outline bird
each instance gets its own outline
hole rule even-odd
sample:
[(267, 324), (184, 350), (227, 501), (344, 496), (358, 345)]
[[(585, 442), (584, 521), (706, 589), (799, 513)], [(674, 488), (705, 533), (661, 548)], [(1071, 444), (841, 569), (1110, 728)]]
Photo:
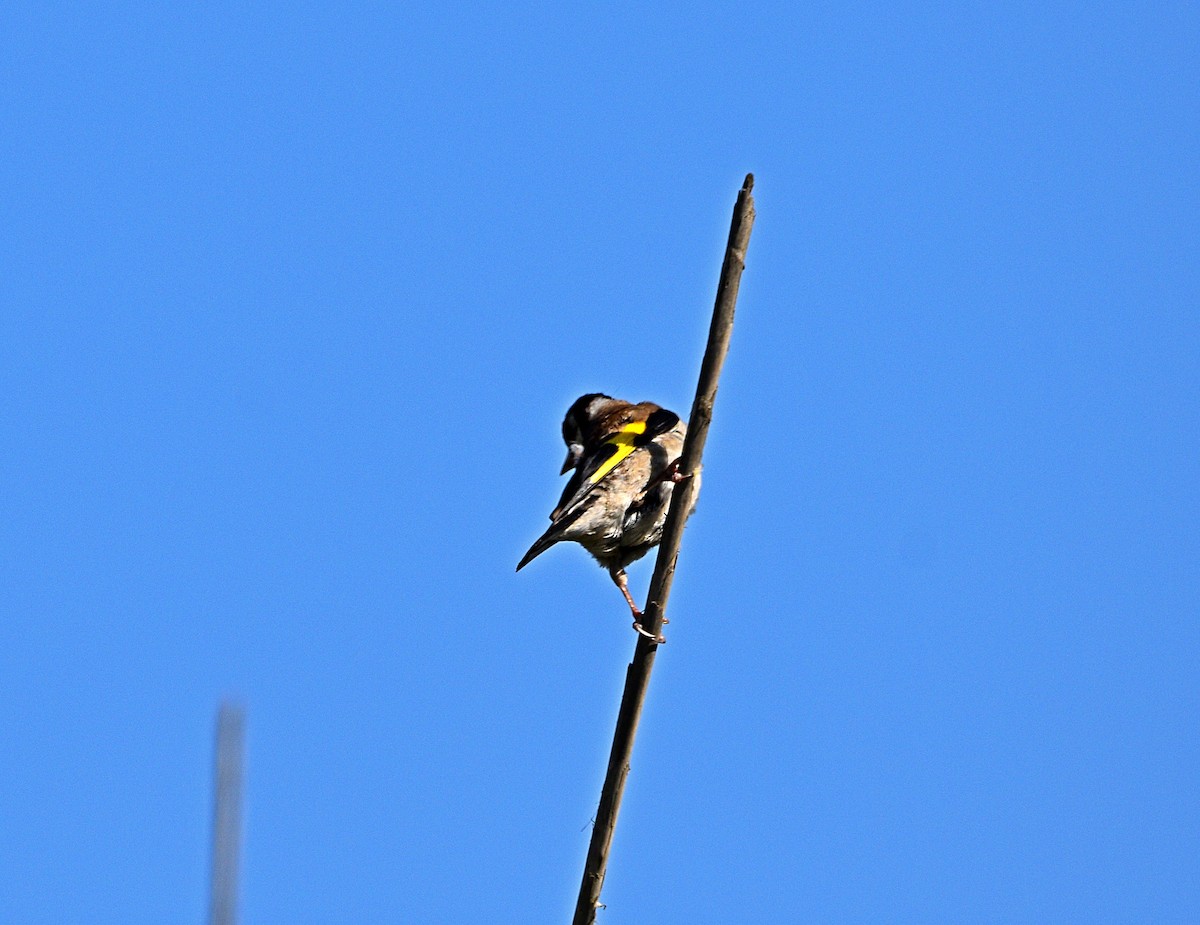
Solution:
[(570, 540), (583, 546), (608, 573), (632, 611), (635, 631), (658, 642), (665, 641), (642, 628), (643, 615), (630, 594), (625, 567), (643, 556), (660, 542), (674, 486), (688, 477), (697, 479), (692, 508), (699, 488), (699, 475), (680, 474), (677, 468), (688, 426), (676, 414), (652, 402), (631, 403), (602, 393), (586, 393), (569, 407), (561, 426), (567, 453), (560, 475), (573, 471), (550, 518), (551, 525), (532, 545), (517, 565), (517, 572), (555, 544)]

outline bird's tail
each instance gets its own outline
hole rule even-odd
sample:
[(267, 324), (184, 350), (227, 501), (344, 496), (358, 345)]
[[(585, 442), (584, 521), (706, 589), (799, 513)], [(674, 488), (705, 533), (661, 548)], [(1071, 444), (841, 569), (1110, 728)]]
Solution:
[(521, 559), (516, 568), (518, 572), (535, 558), (562, 539), (558, 524), (553, 526), (534, 543)]

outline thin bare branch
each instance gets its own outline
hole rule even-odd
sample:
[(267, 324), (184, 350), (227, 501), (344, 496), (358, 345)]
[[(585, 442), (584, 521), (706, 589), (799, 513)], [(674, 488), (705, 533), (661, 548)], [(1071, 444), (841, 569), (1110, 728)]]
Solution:
[(216, 744), (214, 811), (209, 921), (211, 925), (236, 925), (241, 831), (244, 736), (244, 714), (241, 707), (225, 702), (218, 712)]
[[(592, 925), (598, 907), (614, 831), (628, 773), (634, 741), (659, 643), (639, 635), (633, 659), (629, 665), (606, 775), (572, 925)], [(706, 348), (678, 471), (685, 477), (698, 472), (711, 419), (721, 371), (729, 345), (739, 285), (754, 218), (753, 175), (747, 175), (735, 206)], [(695, 491), (694, 481), (687, 477), (675, 487), (650, 587), (643, 626), (651, 636), (660, 636), (686, 520)]]

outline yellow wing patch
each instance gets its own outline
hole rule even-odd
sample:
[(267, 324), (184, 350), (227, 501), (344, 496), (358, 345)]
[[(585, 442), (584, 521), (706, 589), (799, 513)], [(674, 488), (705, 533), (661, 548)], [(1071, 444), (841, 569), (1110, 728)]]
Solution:
[(617, 433), (606, 440), (605, 444), (611, 445), (616, 448), (612, 455), (589, 477), (589, 484), (595, 484), (608, 474), (636, 448), (636, 439), (646, 432), (646, 425), (644, 421), (628, 423)]

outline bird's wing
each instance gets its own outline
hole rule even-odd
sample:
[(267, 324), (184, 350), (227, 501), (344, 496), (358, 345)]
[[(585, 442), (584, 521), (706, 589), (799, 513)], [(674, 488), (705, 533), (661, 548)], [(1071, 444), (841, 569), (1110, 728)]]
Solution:
[(567, 529), (585, 513), (597, 487), (626, 459), (637, 450), (647, 446), (657, 437), (669, 431), (679, 423), (678, 415), (660, 408), (649, 415), (645, 421), (632, 422), (606, 438), (578, 466), (565, 487), (559, 503), (551, 515), (552, 523), (543, 535), (530, 547), (517, 566), (518, 571), (543, 552), (561, 540)]
[(618, 431), (604, 438), (594, 451), (586, 456), (568, 482), (558, 505), (550, 517), (556, 524), (570, 515), (591, 495), (596, 486), (613, 473), (621, 463), (637, 450), (647, 446), (657, 437), (669, 431), (679, 423), (679, 416), (662, 408), (650, 413), (644, 421), (636, 421), (625, 425)]

